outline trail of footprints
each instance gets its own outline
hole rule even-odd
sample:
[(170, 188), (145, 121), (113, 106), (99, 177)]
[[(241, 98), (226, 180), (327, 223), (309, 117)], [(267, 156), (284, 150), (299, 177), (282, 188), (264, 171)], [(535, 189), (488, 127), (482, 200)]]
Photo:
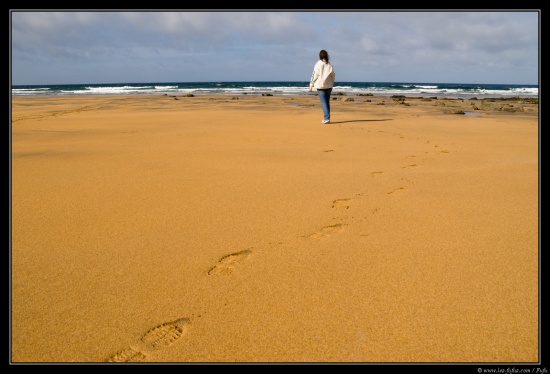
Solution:
[[(159, 325), (146, 332), (138, 342), (112, 355), (106, 359), (106, 362), (114, 363), (129, 362), (143, 362), (156, 351), (170, 346), (182, 337), (187, 330), (190, 323), (190, 318), (182, 318)], [(226, 275), (230, 274), (235, 270), (233, 265), (246, 259), (251, 255), (252, 251), (248, 249), (241, 251), (229, 254), (222, 257), (217, 264), (208, 270), (207, 275)]]
[[(333, 225), (325, 226), (318, 231), (308, 236), (308, 238), (318, 240), (326, 239), (332, 235), (342, 232), (347, 228), (348, 224), (339, 223)], [(352, 199), (348, 198), (341, 198), (333, 201), (332, 206), (333, 209), (349, 209)], [(387, 195), (398, 195), (406, 192), (410, 189), (406, 187), (400, 187), (387, 192)], [(377, 178), (383, 176), (384, 172), (382, 171), (374, 171), (370, 173), (372, 178)], [(402, 167), (404, 169), (418, 166), (418, 164), (415, 163), (409, 164)], [(418, 158), (414, 155), (405, 156), (406, 160)], [(405, 178), (401, 178), (402, 181), (405, 181), (409, 184), (414, 184), (413, 182)], [(437, 154), (444, 153), (450, 153), (446, 150), (438, 151)], [(378, 212), (378, 208), (376, 208), (370, 212), (374, 213)], [(440, 146), (436, 145), (434, 146), (437, 148)], [(429, 140), (427, 144), (431, 143)]]
[[(186, 332), (191, 322), (189, 318), (179, 318), (179, 319), (161, 324), (151, 329), (144, 334), (139, 341), (122, 350), (117, 352), (106, 359), (106, 362), (115, 363), (119, 363), (142, 362), (146, 360), (156, 351), (169, 347), (178, 341)], [(223, 276), (232, 274), (235, 269), (235, 265), (245, 260), (251, 256), (252, 252), (249, 248), (223, 256), (219, 259), (217, 264), (210, 268), (207, 272), (207, 276)], [(342, 232), (346, 230), (349, 224), (341, 223), (325, 226), (318, 231), (306, 237), (315, 240), (321, 240)], [(333, 209), (349, 209), (352, 199), (348, 198), (341, 198), (333, 201), (332, 206)], [(402, 193), (408, 191), (406, 187), (401, 187), (394, 190), (387, 192), (388, 195)], [(371, 173), (372, 178), (382, 176), (383, 171), (376, 171)], [(376, 213), (379, 208), (375, 208), (371, 213)], [(408, 165), (403, 168), (410, 167), (417, 165)], [(416, 156), (409, 156), (406, 158), (412, 158)], [(443, 151), (445, 154), (449, 151)]]

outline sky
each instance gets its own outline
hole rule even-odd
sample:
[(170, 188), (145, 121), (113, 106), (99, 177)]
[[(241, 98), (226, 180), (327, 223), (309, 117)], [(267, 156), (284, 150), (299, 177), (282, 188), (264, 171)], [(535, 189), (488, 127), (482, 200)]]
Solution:
[(361, 10), (285, 11), (270, 10), (248, 11), (151, 11), (84, 11), (12, 10), (10, 14), (11, 85), (20, 85), (247, 81), (308, 81), (321, 49), (327, 49), (339, 82), (471, 83), (488, 84), (540, 84), (540, 10), (404, 11)]

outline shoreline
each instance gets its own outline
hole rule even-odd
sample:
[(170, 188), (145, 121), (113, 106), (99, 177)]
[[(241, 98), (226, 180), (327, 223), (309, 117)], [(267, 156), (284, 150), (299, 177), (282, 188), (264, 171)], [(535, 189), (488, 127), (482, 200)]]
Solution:
[[(286, 93), (274, 93), (267, 91), (265, 92), (245, 92), (233, 93), (229, 92), (213, 93), (145, 93), (123, 94), (93, 94), (89, 93), (83, 94), (45, 94), (33, 95), (11, 94), (11, 98), (32, 97), (100, 97), (123, 96), (129, 97), (138, 96), (150, 96), (201, 97), (232, 96), (257, 97), (261, 96), (290, 97), (318, 96), (316, 92), (306, 92), (298, 94), (294, 93), (284, 94)], [(362, 97), (385, 97), (387, 98), (396, 96), (414, 99), (421, 99), (425, 98), (438, 99), (473, 100), (501, 100), (506, 101), (521, 100), (538, 101), (540, 96), (526, 95), (486, 95), (464, 94), (457, 94), (453, 93), (447, 94), (422, 94), (418, 93), (406, 94), (375, 94), (369, 93), (361, 94), (350, 93), (343, 90), (334, 90), (331, 96)]]
[[(92, 94), (96, 95), (107, 94), (171, 94), (222, 95), (258, 94), (269, 93), (279, 96), (308, 95), (308, 81), (276, 82), (165, 82), (93, 84), (67, 84), (63, 85), (21, 86), (12, 87), (12, 94), (62, 95), (69, 94)], [(404, 95), (410, 96), (471, 98), (475, 97), (482, 98), (515, 97), (525, 97), (538, 98), (538, 85), (447, 83), (374, 82), (337, 82), (332, 92), (346, 93), (348, 96), (372, 94), (377, 96)]]
[[(456, 111), (443, 110), (443, 113), (461, 114), (460, 109), (464, 112), (525, 112), (538, 115), (539, 98), (526, 97), (470, 98), (438, 96), (394, 95), (376, 95), (368, 94), (350, 95), (340, 92), (331, 94), (331, 104), (358, 105), (356, 104), (375, 105), (410, 106), (412, 102), (416, 107), (427, 107), (431, 106), (452, 109)], [(142, 100), (167, 98), (177, 100), (186, 100), (192, 103), (202, 100), (214, 101), (227, 100), (235, 101), (243, 99), (252, 101), (256, 99), (269, 100), (270, 98), (276, 102), (280, 100), (291, 102), (299, 107), (301, 101), (308, 106), (317, 104), (318, 98), (317, 93), (310, 93), (302, 95), (276, 95), (269, 93), (241, 94), (225, 94), (170, 94), (90, 95), (13, 96), (11, 102), (28, 99), (32, 100), (77, 99), (115, 99), (128, 100), (132, 99)], [(264, 105), (269, 102), (263, 101)]]

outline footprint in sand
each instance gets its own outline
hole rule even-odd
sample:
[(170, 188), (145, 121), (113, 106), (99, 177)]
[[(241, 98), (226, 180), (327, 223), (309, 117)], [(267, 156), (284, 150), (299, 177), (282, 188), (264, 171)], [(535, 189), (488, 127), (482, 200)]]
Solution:
[(374, 171), (376, 172), (371, 172), (371, 176), (374, 177), (380, 176), (384, 173), (380, 171)]
[(350, 199), (336, 199), (338, 200), (334, 200), (333, 203), (332, 208), (349, 209), (349, 202), (352, 200)]
[(249, 257), (252, 252), (249, 250), (242, 250), (242, 251), (230, 254), (223, 257), (219, 260), (218, 264), (213, 267), (208, 271), (208, 275), (225, 275), (233, 273), (234, 268), (232, 265), (236, 263), (244, 260)]
[(319, 231), (313, 234), (309, 235), (309, 238), (316, 239), (320, 240), (328, 237), (332, 234), (342, 232), (347, 226), (347, 224), (336, 224), (334, 225), (326, 226)]
[(394, 190), (387, 193), (388, 194), (393, 194), (402, 193), (408, 191), (408, 189), (404, 187), (400, 187), (400, 188)]
[(105, 361), (110, 362), (139, 362), (144, 361), (151, 352), (170, 346), (176, 342), (187, 330), (187, 326), (190, 322), (189, 318), (181, 318), (174, 321), (161, 324), (147, 331), (136, 344), (118, 352), (111, 356)]

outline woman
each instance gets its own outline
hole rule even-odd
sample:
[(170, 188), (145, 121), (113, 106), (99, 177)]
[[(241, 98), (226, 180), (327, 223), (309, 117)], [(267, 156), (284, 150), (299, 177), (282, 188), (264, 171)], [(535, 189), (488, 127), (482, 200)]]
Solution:
[(310, 93), (314, 87), (317, 89), (323, 110), (324, 116), (322, 123), (326, 124), (330, 123), (330, 97), (335, 79), (335, 73), (333, 67), (329, 61), (329, 56), (326, 50), (321, 50), (319, 53), (319, 61), (315, 64), (309, 87)]

